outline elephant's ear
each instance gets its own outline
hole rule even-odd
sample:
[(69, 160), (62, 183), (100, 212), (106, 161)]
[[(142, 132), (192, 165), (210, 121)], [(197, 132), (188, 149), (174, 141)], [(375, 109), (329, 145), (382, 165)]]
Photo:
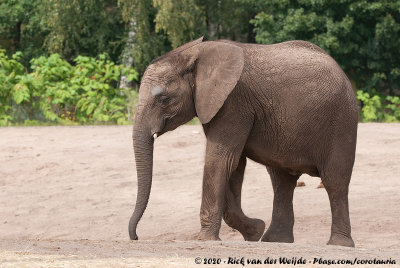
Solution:
[(244, 62), (243, 49), (235, 45), (227, 43), (209, 41), (196, 46), (199, 50), (195, 68), (196, 86), (194, 98), (197, 115), (202, 124), (208, 123), (217, 113), (223, 105), (225, 101), (236, 85), (242, 73)]

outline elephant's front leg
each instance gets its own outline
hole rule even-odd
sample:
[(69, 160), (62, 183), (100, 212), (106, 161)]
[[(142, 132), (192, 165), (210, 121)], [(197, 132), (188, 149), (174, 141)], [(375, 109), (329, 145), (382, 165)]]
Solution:
[(202, 200), (200, 213), (201, 229), (199, 236), (199, 240), (220, 240), (219, 233), (222, 218), (226, 203), (226, 193), (228, 181), (232, 173), (236, 168), (240, 159), (241, 151), (237, 147), (218, 144), (207, 141), (206, 156), (204, 171), (203, 182)]
[(223, 178), (227, 176), (224, 171), (222, 167), (215, 163), (211, 163), (211, 161), (206, 161), (209, 163), (205, 165), (204, 172), (203, 183), (202, 200), (200, 213), (201, 229), (199, 236), (199, 240), (220, 240), (219, 236), (219, 232), (221, 224), (222, 215), (224, 210), (225, 202), (225, 189), (226, 179)]

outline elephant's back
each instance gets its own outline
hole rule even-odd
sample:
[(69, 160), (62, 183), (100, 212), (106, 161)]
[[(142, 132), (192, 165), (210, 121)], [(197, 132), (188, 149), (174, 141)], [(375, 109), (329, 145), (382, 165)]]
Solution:
[(269, 95), (272, 99), (282, 98), (283, 103), (293, 101), (292, 105), (300, 105), (304, 100), (304, 105), (309, 106), (306, 101), (314, 100), (318, 102), (318, 105), (312, 101), (313, 107), (317, 107), (322, 104), (339, 99), (351, 107), (356, 105), (355, 97), (350, 83), (346, 75), (334, 59), (322, 49), (315, 45), (309, 42), (297, 40), (270, 45), (243, 44), (245, 63), (242, 79), (247, 80), (256, 94)]
[(223, 42), (232, 44), (241, 47), (246, 50), (251, 49), (285, 49), (283, 48), (291, 49), (304, 48), (309, 50), (315, 52), (326, 54), (328, 55), (329, 54), (320, 47), (313, 43), (307, 41), (301, 40), (295, 40), (287, 41), (279, 43), (271, 44), (261, 44), (243, 43), (227, 40), (219, 40), (219, 42)]

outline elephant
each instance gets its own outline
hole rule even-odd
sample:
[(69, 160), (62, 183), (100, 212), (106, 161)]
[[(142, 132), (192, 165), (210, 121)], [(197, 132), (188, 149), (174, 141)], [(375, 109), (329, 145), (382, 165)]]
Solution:
[[(137, 226), (146, 208), (151, 190), (154, 142), (156, 138), (186, 123), (197, 116), (202, 126), (206, 139), (206, 145), (200, 214), (201, 229), (198, 236), (198, 240), (220, 240), (219, 233), (222, 219), (232, 228), (238, 230), (246, 241), (256, 241), (294, 243), (293, 228), (294, 224), (293, 195), (297, 180), (302, 173), (321, 178), (329, 197), (332, 217), (331, 232), (328, 244), (354, 247), (351, 231), (348, 200), (349, 185), (355, 157), (358, 117), (357, 102), (349, 79), (333, 58), (315, 44), (298, 40), (266, 45), (241, 43), (228, 40), (210, 41), (202, 37), (183, 45), (153, 60), (144, 72), (139, 90), (139, 98), (133, 126), (133, 143), (138, 183), (136, 206), (129, 222), (129, 235), (131, 240), (137, 240)], [(274, 196), (271, 222), (265, 233), (265, 224), (263, 220), (247, 217), (241, 209), (241, 191), (247, 158), (266, 166), (271, 179)]]

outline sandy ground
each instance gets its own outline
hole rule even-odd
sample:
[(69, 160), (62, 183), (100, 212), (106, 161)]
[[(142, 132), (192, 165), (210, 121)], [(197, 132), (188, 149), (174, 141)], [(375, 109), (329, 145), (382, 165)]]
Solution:
[[(238, 267), (243, 265), (228, 265), (229, 257), (264, 260), (268, 258), (293, 257), (307, 259), (307, 264), (311, 266), (314, 258), (337, 259), (393, 259), (400, 265), (400, 164), (400, 124), (360, 124), (356, 160), (351, 183), (349, 196), (353, 238), (356, 244), (354, 249), (325, 245), (329, 238), (331, 218), (328, 198), (325, 189), (317, 189), (319, 179), (303, 175), (301, 179), (307, 186), (296, 188), (294, 200), (295, 224), (294, 230), (295, 244), (244, 242), (240, 234), (223, 223), (221, 230), (222, 242), (201, 242), (194, 240), (200, 228), (199, 215), (205, 142), (201, 126), (183, 126), (157, 139), (155, 149), (153, 186), (148, 207), (138, 227), (139, 241), (129, 241), (127, 227), (136, 199), (136, 176), (130, 126), (56, 127), (0, 128), (0, 267), (27, 266), (99, 266), (200, 267), (195, 262), (195, 257), (210, 258), (221, 258), (221, 266)], [(273, 192), (266, 168), (248, 160), (243, 189), (243, 209), (248, 216), (262, 218), (268, 226), (272, 211)]]

